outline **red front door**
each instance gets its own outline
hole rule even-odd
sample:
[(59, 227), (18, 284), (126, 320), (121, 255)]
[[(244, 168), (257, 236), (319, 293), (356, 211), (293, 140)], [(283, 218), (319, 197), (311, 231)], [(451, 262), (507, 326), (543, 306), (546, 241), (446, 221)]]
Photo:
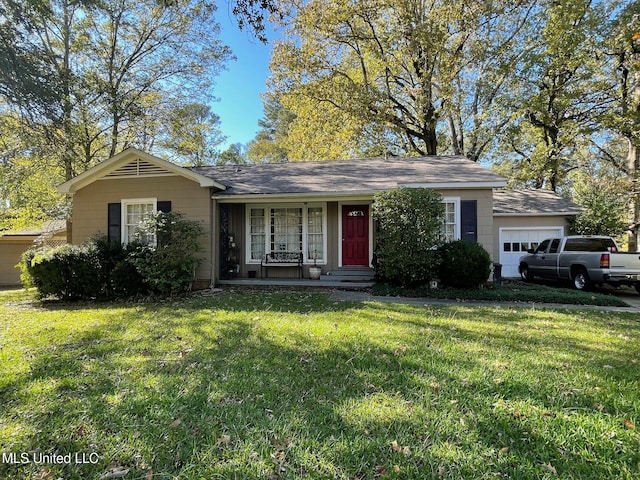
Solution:
[(342, 266), (369, 265), (369, 205), (342, 205)]

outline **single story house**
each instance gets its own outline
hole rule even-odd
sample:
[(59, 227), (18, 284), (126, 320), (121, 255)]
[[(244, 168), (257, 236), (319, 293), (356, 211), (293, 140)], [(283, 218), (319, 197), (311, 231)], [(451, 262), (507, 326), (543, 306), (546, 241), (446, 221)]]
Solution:
[(25, 229), (0, 233), (0, 287), (13, 286), (20, 285), (20, 271), (16, 266), (20, 261), (22, 253), (37, 244), (52, 245), (58, 245), (66, 243), (66, 221), (51, 221), (45, 223), (37, 228)]
[[(506, 182), (503, 177), (461, 156), (437, 156), (421, 158), (374, 158), (355, 160), (270, 164), (182, 167), (136, 149), (130, 148), (59, 186), (59, 192), (73, 196), (72, 243), (81, 243), (99, 232), (125, 243), (130, 240), (138, 222), (148, 211), (180, 211), (187, 217), (201, 222), (206, 233), (202, 240), (202, 262), (196, 273), (197, 284), (206, 286), (227, 278), (262, 277), (261, 263), (266, 254), (272, 252), (303, 252), (303, 276), (308, 276), (308, 267), (318, 264), (326, 275), (352, 269), (371, 270), (375, 243), (375, 227), (370, 215), (374, 193), (399, 187), (425, 187), (433, 189), (442, 195), (446, 210), (443, 233), (450, 240), (464, 238), (481, 243), (494, 260), (506, 264), (509, 275), (516, 241), (521, 249), (566, 226), (565, 215), (577, 211), (554, 193), (503, 192)], [(296, 273), (294, 268), (269, 269), (269, 277), (293, 277)], [(540, 207), (548, 209), (544, 217), (539, 214)]]

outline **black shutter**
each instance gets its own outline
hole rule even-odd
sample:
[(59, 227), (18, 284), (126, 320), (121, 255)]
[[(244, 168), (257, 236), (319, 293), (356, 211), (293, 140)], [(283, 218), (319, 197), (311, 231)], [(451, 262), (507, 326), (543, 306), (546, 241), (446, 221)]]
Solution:
[(157, 210), (160, 212), (166, 213), (170, 213), (171, 211), (171, 201), (158, 201), (157, 204)]
[(109, 242), (121, 242), (121, 203), (108, 203), (108, 219), (107, 238)]
[(461, 232), (462, 230), (461, 239), (476, 243), (478, 238), (477, 233), (477, 200), (463, 200), (461, 203)]

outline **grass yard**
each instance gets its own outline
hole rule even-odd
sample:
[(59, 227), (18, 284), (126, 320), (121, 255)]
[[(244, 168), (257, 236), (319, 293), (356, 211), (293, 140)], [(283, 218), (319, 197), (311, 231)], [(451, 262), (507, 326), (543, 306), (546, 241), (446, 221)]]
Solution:
[(150, 304), (41, 304), (26, 297), (24, 292), (0, 292), (0, 478), (25, 479), (331, 479), (401, 478), (406, 479), (640, 479), (640, 319), (636, 314), (573, 310), (547, 311), (494, 307), (428, 306), (332, 302), (328, 294), (319, 291), (231, 289), (213, 296)]

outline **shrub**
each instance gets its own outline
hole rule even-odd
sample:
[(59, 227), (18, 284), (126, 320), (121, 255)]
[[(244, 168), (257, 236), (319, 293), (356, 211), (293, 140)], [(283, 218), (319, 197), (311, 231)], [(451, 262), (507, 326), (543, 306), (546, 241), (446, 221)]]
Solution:
[(52, 295), (62, 299), (74, 299), (126, 297), (151, 291), (164, 296), (188, 291), (199, 261), (195, 254), (200, 250), (199, 239), (203, 232), (199, 223), (184, 218), (180, 213), (158, 213), (143, 223), (138, 233), (140, 238), (157, 238), (157, 245), (153, 246), (135, 242), (125, 246), (117, 242), (110, 242), (104, 237), (96, 237), (81, 246), (70, 245), (44, 250), (30, 250), (24, 253), (19, 265), (22, 271), (21, 279), (24, 286), (35, 286), (42, 297)]
[(376, 272), (379, 279), (394, 284), (409, 287), (413, 287), (427, 283), (436, 276), (439, 260), (436, 249), (440, 242), (444, 212), (444, 206), (441, 195), (429, 189), (419, 188), (401, 188), (375, 194), (372, 213), (378, 224), (376, 255)]
[(203, 229), (199, 223), (185, 218), (182, 214), (175, 212), (166, 213), (160, 212), (143, 223), (136, 233), (142, 238), (148, 238), (154, 235), (157, 240), (157, 246), (150, 246), (138, 245), (129, 257), (131, 262), (154, 292), (164, 296), (189, 291), (199, 260), (196, 255), (201, 249), (199, 239), (203, 233)]
[(135, 243), (123, 245), (119, 242), (109, 241), (106, 236), (98, 236), (91, 241), (96, 245), (98, 259), (101, 266), (101, 273), (102, 295), (107, 298), (118, 297), (127, 297), (147, 293), (149, 288), (143, 277), (129, 259), (133, 253), (137, 251), (139, 245)]
[(489, 255), (481, 245), (464, 240), (459, 240), (444, 244), (438, 250), (441, 261), (439, 269), (439, 278), (444, 286), (453, 288), (466, 289), (476, 288), (488, 278), (490, 272), (491, 260)]
[(97, 297), (101, 290), (101, 269), (96, 250), (95, 245), (91, 244), (79, 245), (66, 245), (46, 250), (33, 250), (25, 252), (22, 257), (21, 268), (27, 284), (36, 287), (41, 297), (53, 295), (61, 299), (84, 299)]

